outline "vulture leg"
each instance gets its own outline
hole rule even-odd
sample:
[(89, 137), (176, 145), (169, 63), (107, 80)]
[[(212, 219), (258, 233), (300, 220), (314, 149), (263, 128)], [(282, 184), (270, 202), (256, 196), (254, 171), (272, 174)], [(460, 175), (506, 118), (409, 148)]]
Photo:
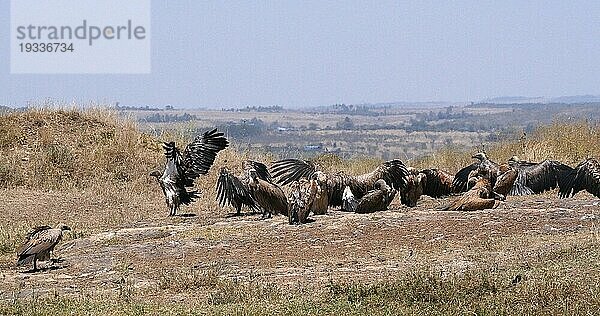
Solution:
[(34, 255), (33, 262), (33, 271), (37, 271), (38, 270), (37, 267), (37, 257), (38, 256)]

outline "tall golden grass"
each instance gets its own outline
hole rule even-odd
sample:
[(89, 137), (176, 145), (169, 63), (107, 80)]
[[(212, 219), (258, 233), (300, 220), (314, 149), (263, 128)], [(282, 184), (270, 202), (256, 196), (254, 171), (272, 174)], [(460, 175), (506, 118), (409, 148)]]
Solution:
[[(487, 146), (485, 150), (489, 158), (497, 162), (504, 162), (513, 156), (518, 156), (520, 160), (541, 161), (545, 159), (556, 160), (574, 166), (588, 157), (600, 157), (600, 127), (597, 122), (593, 122), (585, 121), (556, 121), (549, 125), (538, 126), (531, 134), (514, 135), (513, 138), (505, 139)], [(409, 161), (410, 165), (419, 168), (440, 168), (451, 172), (455, 172), (472, 162), (471, 157), (475, 152), (455, 147), (447, 147), (432, 155)]]

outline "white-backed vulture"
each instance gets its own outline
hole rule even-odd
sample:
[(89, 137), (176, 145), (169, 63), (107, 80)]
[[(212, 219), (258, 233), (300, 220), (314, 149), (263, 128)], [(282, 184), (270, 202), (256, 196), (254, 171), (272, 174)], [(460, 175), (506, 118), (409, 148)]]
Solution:
[(572, 197), (581, 190), (585, 190), (595, 196), (600, 198), (600, 163), (595, 158), (588, 158), (572, 170), (564, 174), (560, 180), (559, 185), (559, 197), (563, 198)]
[(249, 188), (251, 194), (258, 204), (263, 210), (263, 218), (270, 217), (274, 214), (288, 215), (288, 211), (289, 209), (287, 199), (283, 190), (277, 184), (261, 179), (255, 169), (250, 169), (248, 172), (250, 177)]
[(48, 226), (42, 226), (36, 227), (29, 231), (24, 242), (17, 250), (17, 266), (28, 264), (33, 262), (33, 271), (37, 270), (37, 260), (46, 261), (50, 259), (50, 255), (54, 248), (62, 240), (63, 231), (70, 231), (71, 228), (63, 224), (58, 224), (55, 229)]
[(228, 204), (236, 209), (236, 215), (240, 215), (242, 206), (246, 206), (251, 210), (255, 212), (261, 210), (255, 199), (250, 188), (250, 182), (251, 180), (249, 172), (252, 169), (256, 170), (257, 176), (261, 179), (270, 182), (272, 182), (267, 166), (262, 163), (250, 160), (245, 160), (242, 165), (244, 172), (238, 176), (232, 173), (225, 167), (221, 168), (219, 177), (217, 183), (217, 194), (216, 198), (222, 208)]
[(182, 154), (173, 142), (164, 143), (163, 147), (167, 161), (163, 173), (157, 170), (150, 173), (150, 175), (156, 178), (164, 193), (170, 216), (174, 216), (182, 203), (187, 205), (194, 201), (198, 196), (198, 191), (188, 191), (185, 187), (192, 187), (195, 179), (200, 175), (206, 174), (214, 162), (218, 152), (224, 149), (228, 146), (228, 142), (223, 133), (219, 132), (215, 129), (206, 132), (202, 135), (198, 136), (192, 143), (188, 144)]
[(361, 214), (387, 210), (394, 198), (397, 191), (388, 186), (384, 179), (378, 179), (374, 185), (374, 189), (369, 191), (359, 199), (356, 198), (352, 191), (350, 186), (348, 186), (344, 189), (343, 196), (343, 209), (352, 212), (361, 213)]
[(420, 171), (413, 168), (409, 168), (409, 175), (407, 179), (407, 188), (401, 192), (401, 203), (411, 207), (415, 207), (421, 195), (426, 195), (435, 198), (449, 195), (453, 192), (452, 188), (453, 176), (445, 171), (436, 169), (424, 169)]
[(493, 190), (489, 178), (481, 175), (474, 186), (457, 199), (441, 209), (443, 211), (471, 211), (494, 208), (497, 204), (498, 199), (502, 200), (504, 198), (496, 194)]
[(460, 193), (469, 190), (471, 186), (474, 182), (468, 179), (476, 179), (476, 175), (483, 175), (483, 173), (490, 174), (488, 176), (492, 186), (495, 184), (499, 165), (493, 161), (489, 160), (483, 151), (472, 156), (473, 159), (477, 159), (477, 161), (468, 166), (464, 167), (455, 174), (452, 185), (454, 193)]
[(302, 178), (291, 183), (288, 198), (290, 212), (289, 213), (289, 224), (299, 224), (306, 223), (311, 212), (315, 215), (321, 215), (326, 214), (328, 207), (328, 195), (326, 189), (326, 175), (321, 172), (315, 172), (315, 179), (310, 179)]
[[(343, 172), (324, 174), (325, 183), (324, 187), (328, 196), (328, 205), (335, 207), (342, 206), (342, 198), (345, 187), (349, 186), (355, 197), (359, 199), (372, 189), (374, 189), (374, 185), (377, 180), (382, 179), (394, 189), (399, 190), (403, 190), (406, 185), (406, 180), (408, 173), (406, 168), (402, 161), (398, 160), (391, 160), (383, 163), (370, 173), (354, 176), (349, 175)], [(278, 178), (278, 182), (283, 185), (289, 184), (302, 178), (311, 179), (316, 179), (319, 170), (315, 164), (309, 161), (294, 159), (287, 159), (274, 162), (271, 169), (274, 178)], [(321, 181), (318, 185), (323, 185)]]
[(526, 195), (543, 193), (543, 192), (557, 188), (559, 183), (559, 179), (572, 170), (572, 168), (558, 161), (552, 160), (545, 160), (538, 163), (519, 160), (519, 158), (514, 156), (509, 159), (508, 163), (517, 173), (513, 186), (508, 194), (513, 195)]

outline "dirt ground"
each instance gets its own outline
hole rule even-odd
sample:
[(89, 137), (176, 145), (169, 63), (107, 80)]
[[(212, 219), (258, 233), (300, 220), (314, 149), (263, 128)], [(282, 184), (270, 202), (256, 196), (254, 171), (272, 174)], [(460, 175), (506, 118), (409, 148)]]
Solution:
[[(442, 274), (457, 273), (471, 268), (500, 269), (517, 266), (526, 270), (530, 260), (544, 260), (543, 253), (583, 240), (598, 241), (598, 217), (600, 213), (600, 200), (586, 193), (581, 193), (571, 199), (558, 199), (554, 193), (528, 197), (510, 197), (496, 209), (471, 212), (442, 212), (435, 210), (454, 197), (435, 200), (424, 196), (417, 207), (410, 208), (394, 203), (391, 210), (370, 214), (355, 214), (332, 210), (326, 215), (312, 216), (313, 222), (298, 226), (288, 226), (286, 217), (278, 216), (265, 220), (252, 213), (237, 217), (224, 213), (204, 211), (192, 206), (182, 210), (197, 214), (167, 218), (163, 203), (150, 200), (140, 204), (138, 209), (116, 205), (104, 205), (101, 201), (47, 192), (16, 190), (3, 190), (0, 208), (6, 223), (28, 223), (27, 217), (41, 209), (52, 209), (59, 213), (47, 218), (61, 217), (79, 233), (68, 233), (53, 254), (59, 260), (42, 271), (31, 273), (28, 267), (15, 267), (16, 256), (6, 253), (0, 261), (0, 299), (5, 300), (57, 293), (76, 296), (85, 293), (117, 295), (125, 289), (159, 300), (176, 301), (208, 295), (196, 287), (190, 290), (184, 284), (191, 274), (200, 274), (200, 282), (210, 282), (209, 277), (234, 280), (255, 280), (285, 288), (320, 288), (333, 281), (370, 282), (384, 281), (415, 269), (429, 268)], [(107, 214), (90, 234), (77, 226), (85, 215), (100, 212)], [(137, 214), (131, 222), (112, 227), (113, 207)], [(70, 206), (76, 204), (79, 209), (71, 211)]]

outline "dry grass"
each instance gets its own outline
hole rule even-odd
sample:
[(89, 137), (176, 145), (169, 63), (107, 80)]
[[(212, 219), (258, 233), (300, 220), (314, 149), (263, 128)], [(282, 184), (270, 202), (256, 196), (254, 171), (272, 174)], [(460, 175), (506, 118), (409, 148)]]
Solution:
[[(486, 147), (485, 150), (491, 159), (498, 162), (504, 162), (513, 156), (518, 156), (521, 160), (540, 161), (546, 159), (557, 160), (574, 166), (588, 157), (600, 157), (600, 126), (596, 123), (585, 121), (556, 121), (552, 124), (538, 127), (531, 135), (515, 135), (513, 139), (507, 139)], [(455, 147), (447, 147), (430, 156), (409, 161), (409, 165), (421, 168), (438, 168), (454, 172), (472, 162), (471, 156), (474, 152)]]

